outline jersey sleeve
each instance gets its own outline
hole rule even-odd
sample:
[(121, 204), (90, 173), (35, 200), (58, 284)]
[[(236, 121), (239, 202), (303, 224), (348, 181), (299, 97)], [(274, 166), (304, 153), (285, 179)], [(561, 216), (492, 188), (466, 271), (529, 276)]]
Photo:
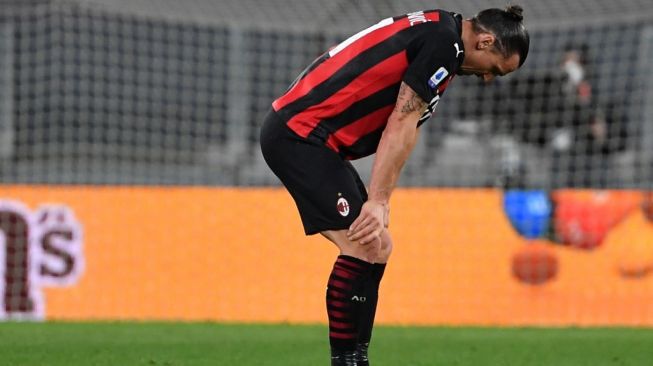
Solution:
[(412, 58), (402, 80), (413, 89), (424, 101), (429, 102), (438, 95), (438, 87), (457, 72), (459, 67), (459, 61), (457, 56), (462, 56), (463, 46), (460, 37), (452, 31), (435, 29), (431, 28), (421, 32), (413, 41), (409, 47), (409, 59), (412, 52)]

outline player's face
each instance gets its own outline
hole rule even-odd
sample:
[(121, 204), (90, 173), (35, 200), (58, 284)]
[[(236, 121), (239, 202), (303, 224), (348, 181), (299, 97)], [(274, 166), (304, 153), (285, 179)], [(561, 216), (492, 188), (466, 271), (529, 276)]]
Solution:
[(492, 81), (495, 77), (505, 75), (516, 70), (519, 66), (519, 54), (515, 53), (508, 57), (504, 57), (501, 53), (498, 52), (492, 47), (482, 49), (478, 49), (466, 55), (463, 63), (459, 71), (460, 75), (475, 75), (487, 82)]

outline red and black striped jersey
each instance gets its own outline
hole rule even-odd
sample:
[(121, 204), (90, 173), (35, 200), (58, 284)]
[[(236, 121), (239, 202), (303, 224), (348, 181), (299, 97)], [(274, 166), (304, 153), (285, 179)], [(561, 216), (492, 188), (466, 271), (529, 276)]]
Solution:
[(374, 153), (395, 104), (401, 82), (405, 82), (422, 98), (429, 103), (428, 109), (419, 121), (418, 126), (430, 118), (445, 89), (461, 65), (464, 55), (463, 43), (461, 39), (462, 19), (460, 15), (440, 10), (427, 10), (386, 19), (350, 37), (321, 56), (300, 74), (283, 96), (273, 101), (273, 108), (282, 120), (296, 133), (305, 138), (317, 138), (346, 159), (357, 159)]

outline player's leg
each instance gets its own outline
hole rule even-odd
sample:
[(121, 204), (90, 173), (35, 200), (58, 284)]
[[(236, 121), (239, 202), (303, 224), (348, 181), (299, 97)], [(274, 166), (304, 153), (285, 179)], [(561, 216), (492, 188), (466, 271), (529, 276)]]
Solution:
[[(346, 305), (350, 310), (349, 314), (353, 317), (352, 324), (342, 323), (331, 315), (333, 311), (331, 304), (338, 291), (330, 281), (327, 293), (327, 307), (329, 311), (330, 329), (332, 348), (332, 365), (339, 365), (355, 364), (360, 366), (369, 365), (367, 354), (378, 296), (378, 285), (391, 251), (392, 244), (387, 230), (383, 230), (381, 237), (374, 241), (365, 245), (350, 241), (346, 235), (347, 230), (328, 230), (321, 233), (339, 247), (340, 254), (338, 261), (346, 260), (351, 257), (361, 260), (366, 267), (366, 272), (358, 276), (356, 280), (351, 283), (352, 289), (350, 293), (343, 292), (350, 300)], [(350, 339), (345, 345), (346, 352), (342, 353), (342, 342), (332, 340), (339, 330), (336, 326), (347, 325), (356, 335), (354, 358), (357, 363), (346, 363), (337, 359), (347, 359), (351, 354), (351, 348), (355, 345)], [(367, 192), (365, 186), (357, 172), (350, 163), (346, 163), (346, 167), (360, 195), (349, 204), (358, 212), (367, 198)], [(334, 266), (334, 273), (342, 265), (337, 262)], [(357, 215), (352, 215), (353, 220)], [(349, 334), (352, 339), (353, 334)]]
[(356, 361), (356, 350), (358, 346), (361, 327), (368, 319), (369, 293), (375, 266), (373, 262), (379, 255), (381, 247), (380, 238), (365, 245), (350, 241), (346, 235), (347, 230), (330, 230), (321, 233), (337, 246), (340, 254), (334, 264), (327, 286), (326, 303), (329, 322), (329, 335), (331, 350), (332, 366), (349, 365), (359, 365)]
[[(354, 257), (359, 251), (363, 251), (359, 254), (367, 257), (360, 257), (371, 263), (373, 263), (363, 285), (363, 290), (366, 301), (359, 306), (357, 319), (358, 321), (358, 338), (356, 356), (358, 366), (365, 366), (369, 365), (368, 356), (368, 350), (372, 333), (378, 299), (378, 289), (385, 270), (386, 265), (392, 252), (392, 240), (387, 229), (384, 229), (381, 234), (379, 240), (375, 242), (374, 247), (362, 246), (357, 244), (350, 247), (339, 245), (341, 252), (344, 250), (352, 250)], [(364, 184), (356, 171), (351, 164), (348, 164), (349, 171), (357, 186), (364, 203), (367, 199), (367, 192)], [(341, 240), (346, 245), (349, 241)], [(344, 232), (340, 232), (339, 235), (344, 235)]]
[(359, 319), (359, 334), (356, 354), (357, 366), (369, 366), (368, 353), (368, 349), (370, 344), (377, 306), (379, 295), (379, 286), (392, 251), (392, 240), (388, 231), (383, 229), (380, 240), (381, 247), (372, 267), (371, 275), (366, 285), (365, 291), (367, 300), (361, 312)]
[(381, 254), (382, 242), (380, 238), (365, 245), (362, 245), (357, 242), (353, 242), (348, 239), (346, 234), (348, 230), (327, 230), (320, 233), (337, 246), (341, 255), (355, 257), (370, 263), (375, 263), (380, 258)]
[(288, 129), (274, 114), (269, 114), (261, 133), (261, 146), (264, 157), (269, 166), (284, 184), (296, 203), (307, 235), (330, 231), (342, 233), (334, 235), (334, 239), (340, 243), (341, 253), (334, 265), (329, 281), (330, 290), (327, 295), (327, 307), (329, 318), (332, 353), (336, 358), (331, 362), (335, 365), (356, 365), (354, 358), (358, 337), (358, 311), (366, 278), (371, 275), (372, 261), (377, 256), (380, 243), (369, 244), (365, 247), (349, 242), (344, 234), (358, 214), (367, 198), (364, 186), (350, 163), (343, 161), (342, 157), (322, 144), (301, 138)]
[[(392, 240), (387, 230), (383, 230), (380, 238), (367, 245), (362, 245), (348, 240), (346, 236), (346, 230), (340, 231), (326, 231), (321, 233), (334, 243), (340, 249), (340, 255), (331, 275), (327, 292), (327, 306), (329, 314), (333, 365), (348, 365), (344, 360), (351, 356), (352, 339), (357, 332), (355, 356), (357, 366), (369, 366), (368, 352), (377, 305), (379, 285), (384, 273), (385, 268), (392, 251)], [(349, 266), (360, 265), (365, 267), (367, 274), (353, 273), (343, 273)], [(354, 319), (340, 317), (342, 310), (355, 317)], [(344, 282), (343, 276), (350, 278), (349, 282)], [(350, 341), (341, 341), (339, 337), (345, 338)], [(339, 306), (334, 305), (335, 300)]]

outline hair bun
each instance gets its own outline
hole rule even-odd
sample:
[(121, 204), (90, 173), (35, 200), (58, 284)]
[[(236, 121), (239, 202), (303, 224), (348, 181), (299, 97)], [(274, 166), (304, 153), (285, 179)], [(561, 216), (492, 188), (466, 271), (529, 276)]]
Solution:
[(517, 5), (510, 5), (506, 7), (506, 12), (507, 14), (510, 18), (520, 22), (523, 20), (523, 9), (521, 6)]

